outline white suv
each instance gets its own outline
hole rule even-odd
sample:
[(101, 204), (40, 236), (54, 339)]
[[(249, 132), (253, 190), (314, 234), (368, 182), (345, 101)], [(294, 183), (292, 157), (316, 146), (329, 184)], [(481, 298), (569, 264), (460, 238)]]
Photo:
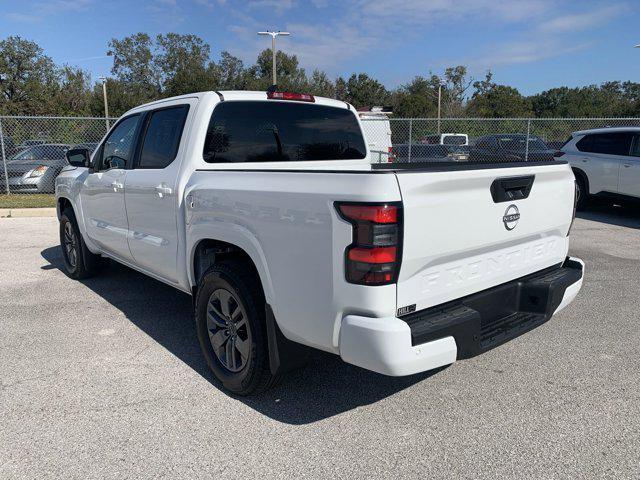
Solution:
[(640, 200), (640, 127), (617, 127), (615, 128), (601, 128), (574, 132), (570, 138), (561, 149), (563, 158), (570, 163), (576, 177), (578, 192), (578, 207), (584, 207), (590, 195), (613, 198), (614, 197), (630, 200)]

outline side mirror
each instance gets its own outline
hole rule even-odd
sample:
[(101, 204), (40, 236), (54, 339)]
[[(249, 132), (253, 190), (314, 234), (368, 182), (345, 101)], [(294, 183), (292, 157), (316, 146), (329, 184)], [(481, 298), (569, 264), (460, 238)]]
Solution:
[(70, 165), (77, 167), (88, 167), (89, 165), (90, 157), (89, 150), (84, 148), (77, 149), (72, 149), (67, 151), (65, 155), (67, 160)]

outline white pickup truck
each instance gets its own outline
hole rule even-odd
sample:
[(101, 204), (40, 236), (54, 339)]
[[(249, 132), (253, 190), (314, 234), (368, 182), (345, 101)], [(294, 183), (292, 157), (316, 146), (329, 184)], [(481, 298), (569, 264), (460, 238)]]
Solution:
[(476, 355), (540, 325), (572, 301), (582, 286), (583, 262), (567, 256), (575, 199), (574, 175), (566, 162), (559, 160), (506, 163), (437, 162), (430, 164), (371, 164), (355, 109), (347, 103), (304, 94), (229, 91), (200, 93), (158, 101), (130, 110), (114, 125), (91, 157), (87, 150), (75, 149), (67, 153), (69, 164), (55, 181), (61, 245), (68, 275), (79, 280), (95, 272), (103, 256), (115, 260), (193, 296), (199, 343), (213, 374), (233, 393), (248, 394), (269, 388), (281, 374), (303, 363), (309, 346), (339, 355), (346, 362), (390, 376), (408, 375), (443, 366)]

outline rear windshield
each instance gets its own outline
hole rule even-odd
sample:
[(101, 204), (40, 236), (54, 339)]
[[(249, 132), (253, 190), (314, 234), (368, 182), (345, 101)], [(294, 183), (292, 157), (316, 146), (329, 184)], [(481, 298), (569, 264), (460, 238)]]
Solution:
[[(524, 151), (526, 148), (526, 137), (500, 137), (498, 140), (500, 147), (509, 150), (519, 150)], [(537, 150), (547, 150), (548, 148), (544, 142), (538, 138), (534, 137), (528, 137), (529, 144), (528, 148), (530, 151)]]
[(267, 162), (313, 161), (352, 159), (363, 159), (366, 155), (366, 149), (360, 127), (353, 112), (347, 109), (310, 104), (272, 101), (228, 101), (220, 104), (214, 109), (207, 132), (203, 154), (204, 160), (210, 163)]
[(458, 135), (445, 135), (447, 136), (443, 136), (442, 143), (445, 145), (463, 145), (466, 143), (466, 139), (464, 136)]

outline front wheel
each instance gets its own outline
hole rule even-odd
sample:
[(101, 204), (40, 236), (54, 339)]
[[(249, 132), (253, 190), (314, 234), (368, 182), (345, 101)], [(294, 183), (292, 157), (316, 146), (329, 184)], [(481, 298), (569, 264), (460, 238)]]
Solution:
[(81, 279), (86, 278), (92, 275), (98, 267), (101, 260), (99, 256), (90, 252), (86, 246), (79, 230), (76, 218), (72, 209), (66, 208), (62, 213), (60, 219), (60, 241), (66, 273), (70, 277), (74, 279)]
[(196, 301), (196, 317), (198, 337), (203, 354), (211, 371), (225, 388), (238, 395), (247, 395), (264, 391), (276, 383), (277, 377), (271, 374), (269, 363), (266, 328), (264, 295), (257, 275), (250, 265), (240, 261), (226, 261), (212, 266), (204, 275), (199, 285)]

